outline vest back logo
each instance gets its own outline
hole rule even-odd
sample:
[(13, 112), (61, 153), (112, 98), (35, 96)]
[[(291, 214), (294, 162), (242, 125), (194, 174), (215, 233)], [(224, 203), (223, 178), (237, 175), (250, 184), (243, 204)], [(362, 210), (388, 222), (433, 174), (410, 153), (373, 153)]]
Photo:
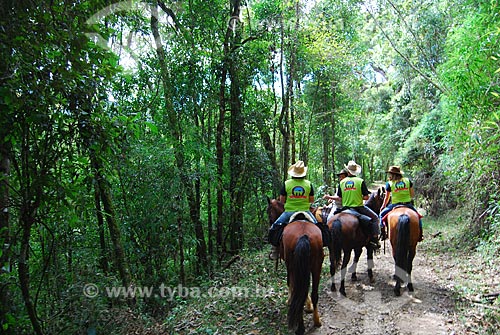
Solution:
[(297, 186), (293, 188), (291, 193), (290, 198), (305, 198), (305, 191), (304, 187), (300, 186)]
[(354, 181), (350, 181), (350, 180), (345, 183), (345, 187), (344, 189), (345, 191), (356, 190), (355, 184)]
[(407, 186), (406, 185), (403, 181), (398, 181), (394, 186), (395, 188), (394, 192), (398, 192), (408, 190)]

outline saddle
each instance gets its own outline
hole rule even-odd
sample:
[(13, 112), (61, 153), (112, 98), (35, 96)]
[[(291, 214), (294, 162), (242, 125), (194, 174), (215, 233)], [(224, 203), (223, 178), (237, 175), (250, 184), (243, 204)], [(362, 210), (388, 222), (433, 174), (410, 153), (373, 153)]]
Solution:
[(303, 220), (308, 221), (312, 223), (315, 223), (315, 219), (314, 218), (310, 212), (302, 211), (301, 211), (294, 213), (290, 218), (288, 222), (289, 223), (295, 221)]
[(367, 216), (362, 214), (351, 208), (340, 211), (343, 213), (345, 213), (353, 215), (358, 218), (359, 221), (362, 226), (367, 226), (370, 224), (371, 220), (371, 218)]
[[(275, 246), (279, 246), (280, 244), (284, 228), (288, 223), (295, 221), (299, 221), (301, 220), (310, 222), (315, 224), (315, 219), (312, 214), (312, 213), (304, 211), (299, 211), (292, 215), (287, 223), (276, 227), (276, 229), (269, 229), (268, 239), (269, 243)], [(318, 221), (317, 225), (320, 229), (322, 233), (323, 246), (328, 246), (330, 239), (330, 233), (327, 225), (322, 223)]]
[(404, 204), (399, 204), (397, 205), (396, 205), (386, 214), (381, 218), (381, 222), (387, 222), (386, 220), (389, 214), (394, 210), (398, 208), (404, 207), (407, 208), (414, 210), (418, 216), (420, 220), (423, 216), (423, 215), (419, 213), (419, 212), (408, 206)]

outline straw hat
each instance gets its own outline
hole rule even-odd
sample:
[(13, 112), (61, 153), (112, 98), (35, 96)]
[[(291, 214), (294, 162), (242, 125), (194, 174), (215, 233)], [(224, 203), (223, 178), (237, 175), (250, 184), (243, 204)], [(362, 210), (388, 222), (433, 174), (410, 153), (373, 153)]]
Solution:
[(400, 166), (390, 166), (388, 171), (386, 171), (386, 173), (390, 173), (395, 174), (402, 175), (405, 173), (401, 170)]
[(352, 160), (353, 161), (349, 161), (347, 165), (345, 165), (345, 167), (349, 173), (356, 176), (357, 175), (361, 173), (361, 166), (356, 163)]
[(292, 177), (302, 177), (306, 176), (307, 171), (307, 167), (305, 166), (303, 161), (299, 160), (294, 164), (290, 166), (288, 170), (288, 174)]

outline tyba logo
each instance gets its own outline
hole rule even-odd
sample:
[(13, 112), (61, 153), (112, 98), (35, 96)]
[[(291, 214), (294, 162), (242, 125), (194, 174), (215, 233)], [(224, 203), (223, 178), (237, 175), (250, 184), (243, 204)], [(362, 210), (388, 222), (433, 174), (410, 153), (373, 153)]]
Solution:
[(292, 198), (301, 198), (305, 197), (305, 189), (301, 186), (297, 186), (292, 189), (291, 199)]
[(395, 189), (394, 191), (396, 192), (403, 191), (408, 189), (405, 184), (404, 181), (400, 181), (395, 184)]
[(354, 181), (347, 181), (345, 184), (345, 188), (346, 192), (348, 190), (353, 190), (357, 189), (355, 187)]

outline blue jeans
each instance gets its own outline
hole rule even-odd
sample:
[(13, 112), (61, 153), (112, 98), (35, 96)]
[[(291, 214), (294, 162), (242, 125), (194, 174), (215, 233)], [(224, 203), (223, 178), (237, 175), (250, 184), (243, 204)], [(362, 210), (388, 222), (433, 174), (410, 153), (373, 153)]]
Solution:
[[(268, 242), (275, 246), (279, 246), (279, 244), (284, 226), (288, 224), (290, 219), (292, 215), (297, 212), (291, 211), (287, 212), (283, 212), (280, 216), (271, 226), (269, 230), (268, 238)], [(313, 220), (314, 220), (314, 224), (318, 226), (318, 222), (314, 216), (311, 212), (307, 211), (310, 215)]]
[[(290, 219), (292, 215), (296, 213), (297, 212), (291, 211), (284, 211), (277, 220), (272, 224), (271, 229), (275, 229), (278, 227), (276, 226), (281, 226), (284, 224), (288, 224)], [(311, 216), (314, 220), (314, 224), (317, 224), (317, 220), (311, 212), (307, 211)]]
[[(399, 205), (403, 205), (413, 210), (418, 214), (418, 212), (415, 207), (412, 204), (408, 203), (409, 204), (404, 203), (406, 204), (390, 204), (388, 205), (380, 212), (381, 226), (383, 225), (382, 220), (383, 217), (392, 210), (395, 206)], [(421, 230), (422, 228), (422, 221), (419, 215), (419, 226)]]

